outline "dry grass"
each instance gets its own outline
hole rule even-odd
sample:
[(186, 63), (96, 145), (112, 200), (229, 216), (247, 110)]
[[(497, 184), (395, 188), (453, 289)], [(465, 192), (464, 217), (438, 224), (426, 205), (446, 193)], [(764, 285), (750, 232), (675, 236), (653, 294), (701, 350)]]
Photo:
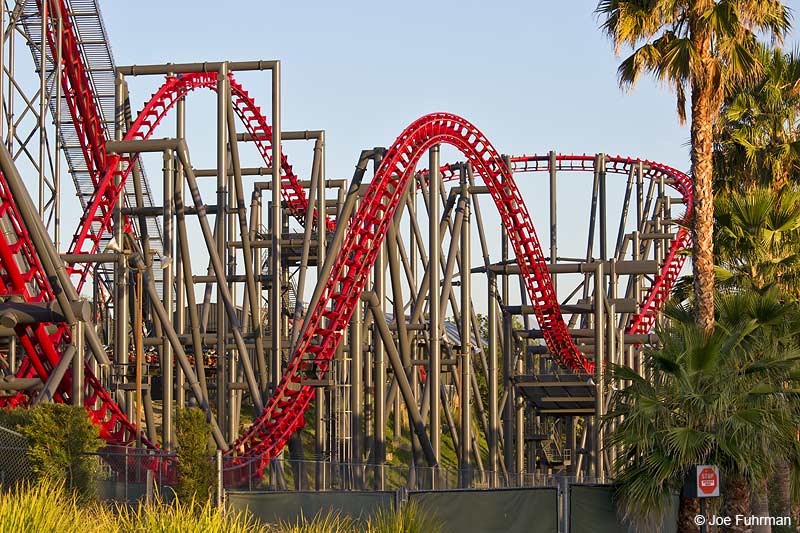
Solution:
[(83, 504), (74, 493), (65, 491), (60, 485), (44, 481), (36, 485), (23, 485), (11, 491), (0, 493), (0, 533), (36, 532), (83, 533), (132, 533), (136, 532), (175, 533), (222, 533), (269, 532), (268, 526), (257, 524), (254, 519), (238, 512), (217, 509), (209, 503), (203, 504), (192, 502), (186, 504), (177, 502), (170, 504), (159, 502), (134, 506), (111, 506), (97, 503)]
[(391, 509), (383, 508), (373, 515), (363, 520), (354, 519), (336, 512), (321, 513), (309, 520), (302, 518), (293, 523), (281, 523), (268, 530), (272, 533), (348, 533), (352, 532), (375, 533), (439, 533), (442, 529), (441, 523), (423, 510), (413, 502), (408, 502), (397, 512)]
[(209, 503), (175, 502), (168, 504), (158, 501), (151, 504), (141, 503), (135, 506), (111, 506), (98, 503), (87, 504), (70, 491), (65, 491), (61, 485), (44, 481), (36, 485), (22, 485), (12, 490), (0, 493), (0, 533), (37, 532), (82, 533), (246, 533), (344, 533), (355, 532), (378, 533), (435, 533), (441, 530), (441, 525), (412, 502), (404, 505), (400, 512), (382, 510), (364, 520), (357, 520), (336, 512), (320, 514), (310, 519), (299, 519), (296, 523), (260, 524), (252, 516), (231, 510), (219, 509)]

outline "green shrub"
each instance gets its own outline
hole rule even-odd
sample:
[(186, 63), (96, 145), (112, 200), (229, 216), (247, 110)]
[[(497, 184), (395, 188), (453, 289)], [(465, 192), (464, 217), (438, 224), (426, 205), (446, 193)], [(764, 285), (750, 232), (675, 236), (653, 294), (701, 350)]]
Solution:
[(19, 432), (19, 428), (29, 422), (30, 418), (30, 409), (16, 408), (13, 409), (5, 408), (0, 410), (0, 426), (4, 427), (11, 430)]
[(208, 500), (212, 494), (215, 477), (215, 465), (212, 459), (213, 449), (210, 438), (211, 434), (211, 429), (206, 419), (205, 413), (199, 408), (178, 409), (175, 419), (178, 462), (177, 466), (178, 482), (175, 488), (176, 495), (181, 500), (188, 502), (203, 502)]
[(76, 491), (82, 497), (92, 497), (95, 492), (95, 477), (98, 463), (97, 457), (90, 454), (97, 452), (104, 443), (99, 436), (99, 428), (91, 422), (85, 410), (80, 407), (62, 404), (46, 403), (26, 410), (18, 409), (3, 412), (2, 421), (26, 438), (31, 469), (38, 478), (61, 484)]

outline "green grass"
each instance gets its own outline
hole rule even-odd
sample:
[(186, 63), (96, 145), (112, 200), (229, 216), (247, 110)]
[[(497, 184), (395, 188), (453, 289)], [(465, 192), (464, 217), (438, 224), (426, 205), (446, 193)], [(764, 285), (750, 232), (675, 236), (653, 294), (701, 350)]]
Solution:
[(22, 484), (11, 490), (0, 492), (0, 533), (34, 532), (85, 533), (246, 533), (340, 533), (358, 531), (369, 533), (436, 533), (441, 530), (441, 525), (412, 502), (404, 505), (400, 511), (382, 510), (363, 520), (354, 519), (336, 512), (321, 513), (311, 519), (300, 518), (294, 523), (262, 524), (248, 514), (214, 507), (210, 503), (184, 502), (162, 503), (158, 498), (151, 504), (141, 503), (135, 506), (107, 505), (80, 499), (74, 491), (65, 491), (61, 485), (43, 480), (37, 485)]
[(363, 530), (363, 524), (352, 518), (341, 514), (337, 512), (318, 513), (310, 520), (304, 517), (299, 518), (294, 522), (282, 522), (277, 525), (272, 527), (269, 531), (277, 533), (349, 533), (355, 531)]
[(131, 506), (113, 506), (82, 500), (72, 491), (64, 491), (61, 485), (42, 480), (38, 485), (21, 485), (9, 491), (0, 493), (0, 533), (34, 532), (85, 533), (123, 533), (146, 532), (177, 533), (223, 533), (268, 532), (275, 531), (268, 526), (257, 524), (254, 518), (238, 512), (217, 509), (210, 504), (180, 503), (165, 504), (161, 502)]
[(438, 533), (442, 531), (442, 524), (434, 517), (430, 514), (426, 512), (414, 502), (409, 501), (402, 506), (400, 511), (396, 512), (385, 508), (380, 510), (372, 517), (367, 521), (367, 531), (377, 533)]
[(380, 509), (373, 515), (363, 520), (354, 519), (336, 512), (320, 513), (309, 520), (302, 518), (293, 523), (280, 523), (268, 531), (278, 533), (348, 533), (353, 532), (376, 533), (438, 533), (442, 531), (442, 524), (429, 514), (425, 512), (414, 502), (407, 502), (399, 512), (385, 508)]
[(142, 504), (135, 507), (115, 507), (116, 515), (108, 525), (107, 531), (133, 532), (159, 532), (192, 533), (215, 532), (224, 533), (267, 532), (272, 530), (267, 526), (258, 524), (251, 516), (230, 510), (219, 510), (207, 502), (202, 504), (195, 502), (186, 503), (174, 502), (166, 505), (158, 501), (150, 505)]
[[(389, 417), (389, 421), (387, 425), (387, 453), (391, 458), (386, 461), (389, 466), (408, 467), (411, 463), (412, 450), (408, 420), (401, 416), (401, 425), (402, 431), (399, 442), (395, 439), (394, 432), (393, 412)], [(451, 471), (455, 474), (459, 467), (458, 457), (449, 431), (442, 431), (440, 454), (440, 469)], [(488, 444), (482, 431), (478, 431), (477, 414), (473, 419), (473, 431), (477, 437), (478, 447), (484, 465), (488, 464)], [(391, 475), (398, 476), (406, 469), (390, 469), (387, 482), (394, 481), (389, 486), (395, 487), (405, 484), (405, 479), (390, 479)], [(460, 412), (458, 408), (453, 407), (453, 418), (460, 421)], [(477, 469), (473, 455), (472, 457), (473, 468)]]
[(57, 531), (66, 533), (79, 532), (93, 533), (100, 530), (97, 525), (99, 521), (104, 521), (104, 517), (98, 516), (97, 509), (82, 506), (74, 493), (67, 495), (58, 484), (43, 483), (35, 486), (20, 485), (17, 489), (0, 493), (0, 533), (14, 533), (24, 531), (38, 532)]

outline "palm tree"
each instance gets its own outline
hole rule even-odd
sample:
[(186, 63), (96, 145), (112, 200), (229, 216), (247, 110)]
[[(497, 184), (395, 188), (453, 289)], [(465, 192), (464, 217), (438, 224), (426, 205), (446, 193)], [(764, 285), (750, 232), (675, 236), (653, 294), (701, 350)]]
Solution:
[[(665, 510), (673, 494), (681, 491), (688, 468), (694, 464), (712, 463), (719, 465), (725, 477), (725, 514), (749, 514), (749, 489), (761, 484), (770, 475), (772, 458), (778, 455), (798, 458), (793, 435), (800, 418), (790, 404), (796, 401), (796, 393), (784, 386), (794, 378), (793, 371), (800, 353), (793, 345), (793, 335), (785, 327), (786, 319), (797, 314), (794, 305), (782, 303), (776, 290), (762, 294), (746, 292), (717, 295), (718, 319), (710, 335), (696, 323), (688, 305), (669, 308), (670, 325), (659, 333), (663, 344), (648, 354), (644, 378), (626, 367), (616, 366), (612, 369), (612, 379), (631, 384), (613, 392), (606, 423), (616, 419), (617, 425), (609, 441), (622, 450), (615, 464), (618, 497), (625, 515), (635, 523), (650, 524)], [(679, 531), (697, 531), (693, 519), (697, 511), (696, 501), (682, 497), (679, 515)]]
[(772, 188), (777, 191), (790, 182), (797, 185), (800, 173), (800, 58), (797, 51), (786, 53), (782, 49), (760, 46), (758, 52), (763, 69), (762, 75), (754, 81), (742, 84), (725, 100), (716, 129), (714, 153), (715, 161), (715, 185), (717, 189), (732, 190), (759, 186)]
[(732, 289), (763, 289), (773, 286), (780, 288), (786, 297), (797, 299), (800, 294), (800, 193), (784, 188), (777, 192), (765, 187), (757, 187), (749, 191), (732, 191), (717, 195), (715, 219), (715, 255), (717, 267), (717, 277), (722, 288)]
[[(745, 289), (761, 290), (774, 286), (779, 288), (787, 299), (800, 300), (800, 192), (791, 191), (787, 186), (776, 192), (768, 187), (756, 186), (748, 190), (732, 189), (718, 192), (715, 196), (715, 284), (719, 290), (730, 291)], [(686, 275), (677, 282), (672, 295), (673, 302), (684, 302), (692, 297), (693, 275)]]
[[(744, 84), (725, 100), (717, 128), (714, 151), (717, 195), (715, 202), (715, 254), (718, 266), (717, 281), (730, 288), (775, 285), (785, 291), (787, 297), (797, 300), (800, 295), (800, 281), (797, 268), (800, 255), (800, 237), (797, 230), (800, 211), (797, 194), (787, 192), (800, 184), (800, 58), (797, 51), (788, 53), (776, 48), (761, 47), (763, 75), (754, 82)], [(788, 516), (791, 512), (790, 484), (791, 468), (786, 459), (776, 458), (775, 472), (768, 485), (753, 491), (752, 496), (761, 505), (768, 504), (774, 516)]]
[(693, 260), (696, 321), (708, 335), (714, 328), (713, 214), (712, 177), (713, 171), (713, 129), (727, 87), (758, 72), (759, 66), (755, 33), (781, 39), (790, 26), (790, 11), (780, 0), (600, 0), (596, 12), (603, 18), (602, 27), (613, 41), (618, 52), (624, 45), (634, 48), (633, 53), (621, 63), (618, 72), (620, 83), (626, 87), (633, 86), (642, 72), (648, 72), (676, 89), (679, 118), (684, 121), (687, 88), (691, 98), (691, 173), (694, 181)]
[[(715, 201), (715, 257), (716, 283), (719, 290), (729, 291), (779, 289), (783, 300), (796, 301), (800, 298), (800, 195), (785, 186), (776, 192), (766, 184), (775, 183), (775, 176), (768, 170), (759, 180), (765, 185), (756, 185), (750, 190), (731, 188), (717, 193)], [(768, 503), (775, 516), (788, 516), (790, 507), (790, 480), (791, 466), (785, 458), (776, 455), (773, 476), (769, 483)], [(689, 275), (679, 281), (672, 299), (678, 302), (685, 301), (691, 293), (691, 280)], [(761, 506), (766, 503), (767, 489), (762, 486), (752, 492)]]

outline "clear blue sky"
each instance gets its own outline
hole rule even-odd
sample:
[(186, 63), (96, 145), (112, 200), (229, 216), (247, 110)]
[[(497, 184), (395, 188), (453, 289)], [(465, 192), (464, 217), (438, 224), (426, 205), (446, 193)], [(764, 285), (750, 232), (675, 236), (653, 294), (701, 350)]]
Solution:
[[(101, 3), (117, 65), (212, 60), (281, 59), (283, 78), (283, 129), (326, 129), (328, 177), (348, 179), (361, 149), (389, 145), (408, 123), (427, 112), (447, 111), (462, 115), (479, 127), (503, 154), (542, 153), (552, 148), (562, 152), (618, 154), (651, 159), (688, 171), (688, 128), (678, 124), (673, 93), (645, 77), (628, 95), (618, 88), (616, 70), (619, 60), (607, 38), (599, 32), (594, 0), (551, 2), (407, 1), (399, 2), (320, 2), (145, 0)], [(580, 222), (560, 233), (563, 251), (573, 240), (576, 248), (584, 242), (589, 207), (575, 207), (570, 193), (581, 203), (588, 202), (585, 191), (573, 192), (562, 187), (560, 223)], [(213, 166), (213, 131), (200, 127), (191, 141), (195, 166)], [(545, 190), (532, 186), (524, 192), (542, 240), (546, 240)], [(132, 79), (133, 104), (137, 110), (156, 86)], [(262, 106), (268, 107), (267, 85), (253, 88)], [(308, 156), (292, 158), (301, 172), (308, 167)], [(207, 115), (213, 118), (213, 100), (207, 96)], [(161, 165), (157, 160), (149, 172), (155, 177)], [(786, 2), (798, 12), (800, 0)], [(297, 150), (290, 146), (286, 151), (293, 157)]]
[(117, 64), (211, 60), (281, 59), (284, 84), (284, 129), (326, 128), (328, 135), (328, 174), (348, 177), (360, 148), (389, 144), (410, 121), (430, 111), (451, 111), (470, 119), (504, 153), (542, 152), (552, 148), (562, 151), (617, 153), (644, 157), (687, 168), (686, 129), (678, 125), (670, 92), (645, 79), (629, 96), (619, 90), (614, 73), (618, 62), (593, 13), (596, 1), (540, 2), (415, 1), (393, 2), (320, 2), (141, 0), (134, 2), (101, 2)]
[[(618, 88), (615, 72), (618, 61), (608, 40), (599, 32), (594, 0), (554, 2), (417, 1), (278, 2), (274, 1), (140, 0), (133, 2), (100, 2), (118, 64), (226, 59), (281, 59), (284, 78), (284, 128), (300, 129), (325, 128), (328, 133), (328, 166), (330, 176), (348, 176), (360, 148), (389, 144), (412, 119), (431, 111), (451, 111), (470, 119), (504, 153), (542, 152), (552, 148), (565, 152), (603, 152), (644, 157), (687, 169), (687, 128), (678, 125), (672, 93), (645, 79), (627, 96)], [(800, 8), (800, 2), (793, 0), (787, 4)]]

